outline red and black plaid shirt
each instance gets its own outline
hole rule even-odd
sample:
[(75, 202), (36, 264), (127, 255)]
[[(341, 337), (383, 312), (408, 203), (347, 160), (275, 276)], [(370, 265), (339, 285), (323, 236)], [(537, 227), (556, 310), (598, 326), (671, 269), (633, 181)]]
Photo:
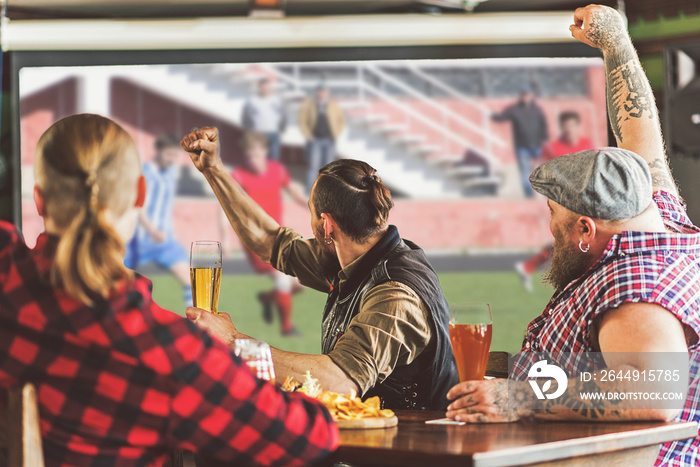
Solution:
[(58, 238), (42, 234), (31, 251), (13, 226), (0, 221), (0, 389), (28, 381), (37, 385), (43, 441), (47, 466), (158, 466), (171, 448), (189, 449), (216, 460), (259, 465), (304, 465), (319, 459), (336, 449), (340, 436), (325, 407), (302, 395), (284, 393), (271, 384), (256, 378), (226, 345), (202, 331), (191, 322), (157, 306), (151, 298), (151, 281), (138, 275), (132, 283), (123, 285), (111, 298), (87, 307), (50, 285), (47, 279)]

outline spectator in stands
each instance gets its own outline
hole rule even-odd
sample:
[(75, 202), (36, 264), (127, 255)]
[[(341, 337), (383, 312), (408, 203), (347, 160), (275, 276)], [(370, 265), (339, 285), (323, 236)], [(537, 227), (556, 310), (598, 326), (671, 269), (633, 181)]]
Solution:
[(127, 132), (105, 117), (83, 114), (56, 121), (41, 137), (36, 147), (34, 200), (45, 227), (33, 250), (27, 247), (16, 227), (0, 221), (0, 358), (2, 362), (0, 389), (31, 382), (36, 385), (46, 466), (161, 466), (172, 449), (191, 450), (222, 465), (309, 465), (329, 454), (338, 444), (338, 431), (324, 406), (300, 394), (284, 393), (273, 384), (257, 379), (231, 349), (187, 320), (154, 304), (149, 280), (124, 268), (124, 243), (132, 233), (147, 190), (136, 145)]
[(245, 130), (262, 133), (267, 138), (269, 150), (267, 156), (273, 160), (280, 160), (281, 142), (281, 135), (284, 131), (287, 123), (286, 108), (281, 98), (277, 95), (273, 93), (271, 80), (265, 76), (258, 83), (258, 90), (257, 95), (251, 96), (243, 106), (242, 124)]
[[(243, 148), (246, 158), (243, 165), (234, 169), (231, 175), (257, 204), (278, 223), (282, 223), (283, 205), (282, 195), (284, 191), (296, 202), (308, 209), (307, 200), (303, 193), (293, 184), (284, 165), (274, 160), (268, 160), (268, 149), (266, 136), (260, 133), (247, 133), (243, 140)], [(272, 304), (276, 306), (280, 318), (282, 334), (286, 336), (300, 335), (291, 321), (292, 309), (292, 294), (302, 289), (293, 278), (282, 273), (262, 261), (248, 249), (244, 248), (249, 263), (257, 273), (270, 276), (274, 285), (273, 289), (259, 294), (257, 299), (261, 302), (264, 321), (269, 324), (273, 321)], [(221, 235), (225, 251), (229, 251), (230, 225), (223, 211), (221, 217)]]
[(558, 139), (552, 141), (544, 146), (542, 153), (542, 158), (545, 162), (556, 158), (560, 156), (593, 148), (593, 144), (590, 139), (581, 134), (581, 118), (578, 112), (574, 111), (565, 111), (559, 114), (558, 120), (560, 131)]
[[(592, 142), (586, 137), (581, 135), (581, 128), (580, 115), (574, 111), (566, 111), (559, 115), (559, 119), (560, 134), (559, 138), (545, 145), (542, 154), (542, 160), (548, 161), (563, 155), (594, 148)], [(526, 261), (516, 263), (515, 268), (522, 280), (524, 288), (531, 293), (533, 287), (532, 282), (532, 275), (541, 267), (551, 259), (553, 252), (553, 244), (550, 243)]]
[(307, 141), (306, 150), (308, 164), (306, 189), (309, 194), (320, 168), (334, 160), (336, 156), (336, 142), (345, 127), (345, 122), (342, 110), (339, 104), (330, 98), (330, 91), (325, 83), (319, 83), (315, 91), (315, 95), (306, 99), (302, 104), (299, 116), (299, 127)]
[(507, 107), (503, 112), (492, 114), (491, 119), (500, 122), (511, 121), (516, 158), (521, 177), (522, 188), (526, 197), (534, 197), (534, 192), (529, 182), (528, 178), (532, 170), (534, 161), (540, 158), (543, 144), (548, 140), (548, 129), (545, 114), (536, 102), (531, 88), (528, 86), (521, 89), (518, 102)]
[[(379, 396), (387, 408), (437, 410), (446, 406), (446, 390), (457, 381), (456, 367), (449, 339), (449, 309), (435, 272), (418, 246), (401, 238), (396, 227), (387, 222), (393, 203), (390, 192), (377, 176), (375, 169), (364, 162), (350, 159), (335, 160), (321, 169), (312, 189), (309, 204), (313, 237), (306, 239), (291, 229), (281, 226), (261, 209), (226, 172), (221, 161), (218, 130), (210, 127), (197, 130), (183, 137), (182, 145), (211, 186), (241, 242), (259, 256), (262, 261), (289, 275), (297, 277), (301, 283), (328, 295), (322, 319), (322, 355), (287, 352), (272, 348), (272, 355), (277, 377), (282, 380), (288, 376), (299, 381), (310, 368), (322, 387), (330, 391), (347, 394), (353, 391), (364, 397)], [(187, 315), (196, 323), (233, 345), (236, 338), (247, 338), (236, 329), (227, 313), (212, 314), (197, 308), (188, 308)]]
[(143, 164), (143, 173), (147, 184), (148, 190), (144, 206), (139, 213), (139, 221), (133, 237), (126, 247), (125, 265), (129, 268), (136, 270), (148, 264), (154, 264), (171, 272), (182, 285), (185, 307), (190, 306), (193, 302), (190, 282), (189, 257), (187, 252), (177, 239), (174, 228), (173, 215), (181, 168), (178, 162), (183, 152), (176, 137), (168, 132), (159, 136), (155, 142), (155, 155), (152, 161)]
[[(559, 157), (538, 167), (531, 176), (533, 187), (546, 197), (551, 214), (550, 226), (555, 239), (555, 255), (547, 278), (556, 290), (543, 313), (528, 325), (524, 346), (511, 368), (509, 379), (462, 382), (450, 391), (451, 404), (447, 416), (469, 422), (509, 422), (523, 419), (619, 422), (633, 420), (700, 421), (700, 230), (688, 217), (669, 168), (654, 96), (620, 14), (608, 6), (591, 5), (576, 10), (570, 30), (575, 39), (602, 50), (606, 71), (608, 116), (619, 147), (584, 151)], [(655, 465), (669, 467), (700, 466), (700, 436), (696, 433), (692, 438), (663, 443)], [(533, 376), (552, 376), (551, 367), (569, 377), (565, 385), (559, 376), (543, 386), (556, 385), (556, 397), (551, 391), (539, 401), (531, 385)], [(678, 374), (678, 378), (604, 378), (603, 369), (609, 374), (661, 372)], [(672, 390), (682, 395), (672, 403), (648, 402), (667, 393)], [(580, 378), (582, 365), (592, 378)], [(612, 394), (620, 399), (600, 397)]]

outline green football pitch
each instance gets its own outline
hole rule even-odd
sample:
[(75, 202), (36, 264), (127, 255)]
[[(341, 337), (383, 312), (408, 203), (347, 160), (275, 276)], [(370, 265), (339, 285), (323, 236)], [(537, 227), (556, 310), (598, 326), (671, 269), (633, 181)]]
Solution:
[[(535, 317), (541, 313), (551, 294), (551, 289), (542, 285), (536, 277), (534, 293), (529, 293), (524, 290), (517, 274), (509, 272), (486, 273), (466, 272), (462, 273), (443, 273), (439, 275), (448, 303), (481, 302), (490, 303), (493, 317), (493, 339), (491, 349), (517, 352), (520, 348), (527, 324)], [(273, 325), (267, 325), (262, 319), (260, 305), (256, 298), (258, 293), (271, 287), (271, 280), (265, 276), (247, 275), (223, 275), (219, 310), (230, 314), (234, 323), (241, 332), (266, 341), (279, 349), (307, 353), (320, 353), (321, 318), (326, 295), (307, 288), (294, 297), (293, 322), (302, 335), (298, 337), (282, 337), (276, 315)], [(154, 298), (159, 305), (180, 314), (185, 314), (181, 288), (172, 276), (164, 274), (152, 275)]]

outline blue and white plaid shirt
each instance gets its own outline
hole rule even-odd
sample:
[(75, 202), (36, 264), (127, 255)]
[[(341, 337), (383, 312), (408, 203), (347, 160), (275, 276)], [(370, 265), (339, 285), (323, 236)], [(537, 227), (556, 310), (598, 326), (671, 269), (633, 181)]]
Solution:
[[(561, 293), (551, 299), (543, 313), (529, 324), (523, 351), (540, 352), (565, 352), (573, 355), (594, 351), (590, 334), (593, 321), (608, 310), (617, 308), (626, 303), (637, 302), (658, 304), (671, 312), (700, 337), (700, 229), (692, 224), (682, 203), (668, 193), (659, 191), (653, 197), (669, 232), (626, 232), (613, 236), (600, 259), (582, 276), (568, 285)], [(700, 466), (700, 435), (692, 439), (663, 444), (656, 465), (673, 466)], [(700, 343), (690, 344), (690, 378), (688, 394), (684, 408), (675, 420), (682, 421), (700, 421)], [(516, 361), (511, 378), (526, 379), (529, 368), (524, 358), (520, 363)]]

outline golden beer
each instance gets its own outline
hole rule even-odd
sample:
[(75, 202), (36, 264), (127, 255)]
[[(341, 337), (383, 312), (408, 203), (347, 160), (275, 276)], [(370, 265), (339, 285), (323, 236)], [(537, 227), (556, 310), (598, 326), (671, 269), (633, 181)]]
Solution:
[(222, 251), (220, 242), (216, 241), (196, 241), (191, 244), (190, 259), (190, 272), (191, 286), (193, 298), (193, 306), (204, 309), (215, 314), (218, 314), (218, 306), (222, 268)]
[(204, 309), (217, 315), (222, 268), (217, 268), (190, 268), (191, 285), (193, 298), (193, 306)]

